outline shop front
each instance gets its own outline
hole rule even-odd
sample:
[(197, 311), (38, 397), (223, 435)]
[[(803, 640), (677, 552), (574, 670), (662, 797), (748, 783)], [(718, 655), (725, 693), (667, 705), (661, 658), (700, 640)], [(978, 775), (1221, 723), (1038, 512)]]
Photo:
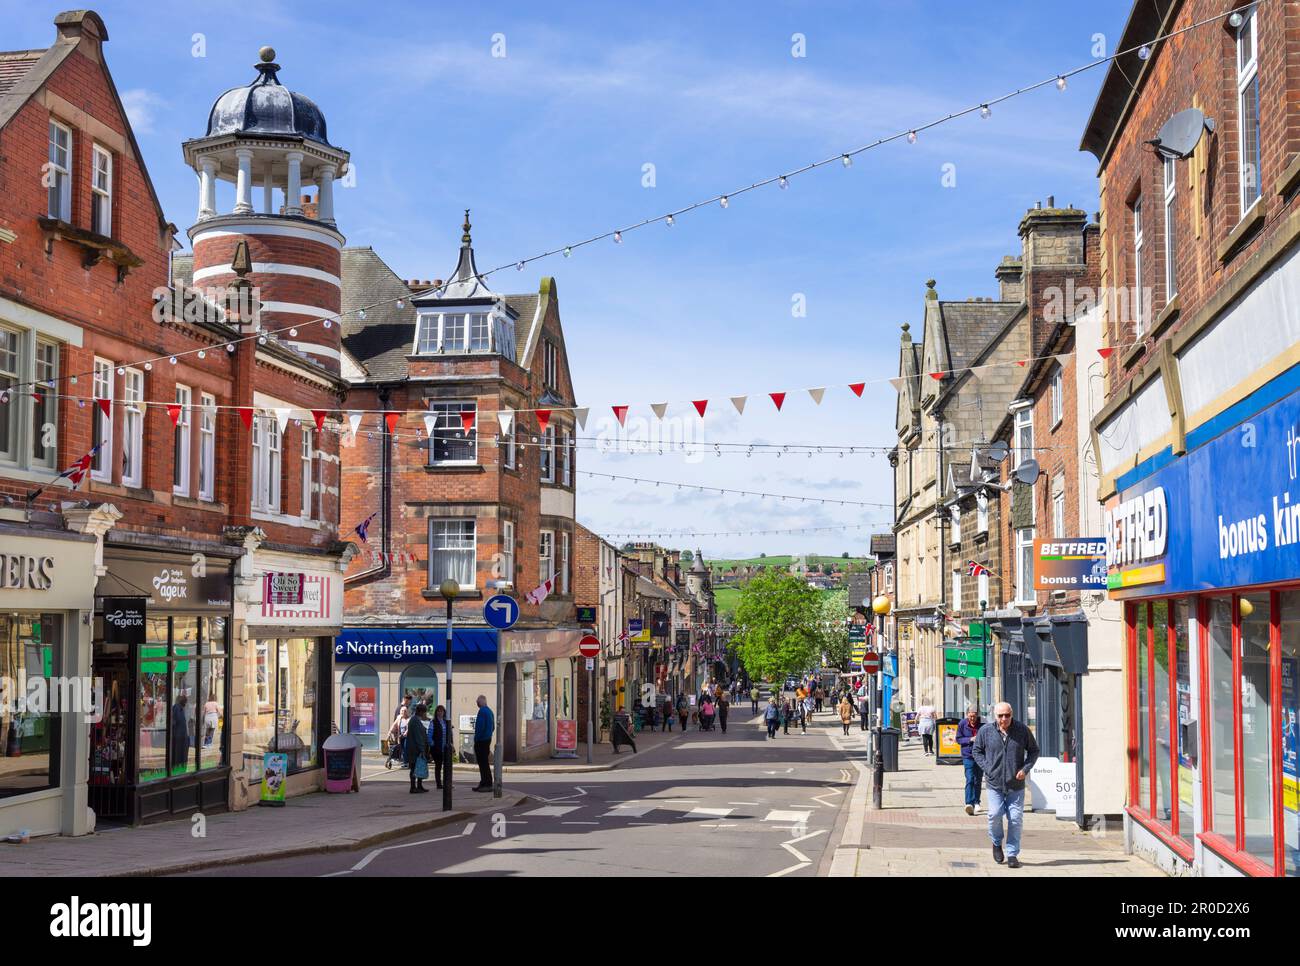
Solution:
[[(377, 750), (388, 733), (405, 697), (409, 697), (411, 706), (424, 702), (431, 713), (445, 698), (446, 626), (417, 628), (343, 628), (334, 641), (334, 701), (340, 731), (356, 736), (366, 749)], [(497, 631), (489, 628), (456, 628), (453, 634), (453, 724), (459, 728), (461, 716), (474, 714), (477, 695), (484, 694), (493, 702), (496, 689)]]
[(1206, 430), (1188, 434), (1189, 452), (1144, 475), (1137, 470), (1120, 478), (1118, 494), (1106, 505), (1110, 593), (1125, 602), (1129, 787), (1126, 830), (1134, 847), (1166, 868), (1210, 875), (1296, 876), (1300, 851), (1300, 803), (1298, 797), (1297, 681), (1300, 676), (1300, 465), (1300, 394), (1292, 394), (1240, 424), (1220, 416)]
[(253, 553), (251, 579), (240, 584), (238, 616), (242, 618), (242, 636), (246, 644), (241, 670), (244, 700), (232, 754), (237, 765), (234, 804), (239, 808), (258, 802), (267, 754), (284, 754), (287, 797), (308, 792), (323, 786), (320, 749), (334, 727), (333, 702), (326, 699), (333, 676), (333, 651), (336, 637), (342, 629), (343, 576), (332, 558), (272, 551), (259, 547)]
[(503, 704), (499, 716), (504, 760), (515, 762), (558, 754), (567, 755), (575, 750), (577, 729), (575, 688), (578, 677), (577, 662), (580, 658), (579, 645), (584, 633), (577, 629), (547, 629), (525, 630), (500, 631), (500, 649), (503, 679)]
[(88, 799), (98, 818), (139, 824), (200, 811), (208, 814), (229, 808), (230, 751), (230, 657), (232, 653), (232, 560), (214, 553), (181, 553), (110, 546), (104, 550), (105, 571), (95, 588), (92, 671), (103, 689), (102, 716), (90, 727)]
[(89, 672), (89, 619), (92, 612), (96, 546), (94, 537), (60, 531), (36, 529), (23, 523), (0, 520), (0, 739), (4, 751), (0, 761), (0, 837), (26, 829), (31, 835), (84, 834), (94, 827), (86, 807), (85, 786), (78, 764), (87, 754), (88, 725), (97, 702)]

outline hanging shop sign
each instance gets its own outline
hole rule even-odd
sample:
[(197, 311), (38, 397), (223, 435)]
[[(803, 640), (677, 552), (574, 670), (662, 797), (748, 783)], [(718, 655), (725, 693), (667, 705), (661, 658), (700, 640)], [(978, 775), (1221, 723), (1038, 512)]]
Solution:
[(288, 620), (307, 626), (334, 626), (341, 622), (342, 610), (342, 581), (337, 574), (305, 572), (288, 572), (278, 571), (262, 573), (262, 600), (260, 611), (254, 611), (250, 618), (265, 622)]
[(944, 649), (945, 675), (966, 678), (985, 678), (985, 648), (981, 646), (964, 648), (950, 647)]
[(145, 641), (145, 626), (147, 610), (146, 598), (141, 597), (110, 597), (102, 599), (104, 634), (104, 642), (110, 644), (142, 645)]
[(680, 648), (689, 648), (691, 642), (690, 637), (691, 633), (689, 629), (678, 629), (675, 633), (675, 645)]
[(576, 606), (576, 619), (579, 624), (588, 625), (594, 625), (597, 619), (595, 606)]
[(1107, 589), (1107, 542), (1100, 538), (1075, 538), (1071, 539), (1036, 539), (1033, 544), (1035, 589), (1048, 591), (1059, 590)]
[(1120, 598), (1264, 584), (1293, 579), (1300, 570), (1300, 393), (1294, 393), (1241, 424), (1220, 431), (1220, 435), (1119, 493), (1106, 510), (1104, 518), (1108, 548), (1108, 586), (1113, 596)]
[(670, 628), (670, 621), (667, 612), (656, 612), (652, 614), (652, 636), (657, 637), (665, 637), (669, 634)]
[(272, 572), (264, 575), (263, 602), (276, 605), (302, 604), (304, 576), (301, 572)]
[(232, 602), (230, 561), (204, 553), (166, 556), (125, 554), (106, 556), (107, 573), (100, 578), (96, 594), (105, 598), (133, 594), (148, 595), (144, 601), (150, 609), (168, 611), (229, 610)]
[(854, 643), (865, 642), (867, 634), (867, 625), (863, 624), (851, 624), (848, 629), (848, 639), (850, 643)]

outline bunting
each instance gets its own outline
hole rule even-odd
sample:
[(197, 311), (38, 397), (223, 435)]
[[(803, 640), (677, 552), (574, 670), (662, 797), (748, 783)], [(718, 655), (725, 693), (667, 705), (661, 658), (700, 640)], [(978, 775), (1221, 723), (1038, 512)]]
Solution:
[(545, 433), (551, 414), (551, 410), (547, 409), (538, 409), (536, 412), (540, 433)]
[(466, 409), (461, 411), (460, 416), (463, 432), (467, 437), (473, 430), (476, 417), (476, 409)]
[(317, 432), (323, 431), (325, 418), (327, 414), (326, 411), (320, 410), (311, 410)]
[(747, 396), (742, 395), (731, 397), (731, 401), (738, 414), (743, 414), (745, 405), (747, 400)]
[(700, 417), (703, 418), (708, 404), (708, 400), (694, 400), (693, 404)]
[(580, 429), (585, 429), (586, 422), (589, 412), (589, 407), (581, 407), (573, 409), (573, 412), (577, 423)]
[(629, 407), (626, 405), (613, 405), (612, 409), (621, 427), (625, 425)]
[(668, 403), (653, 403), (651, 406), (652, 411), (658, 419), (662, 419), (666, 412)]
[(857, 383), (849, 384), (849, 388), (857, 397), (861, 398), (865, 388), (866, 382), (859, 382)]
[(774, 403), (777, 410), (780, 411), (786, 396), (786, 392), (772, 392), (768, 394)]
[(825, 391), (824, 386), (819, 388), (811, 388), (807, 390), (810, 396), (813, 400), (815, 404), (820, 405), (822, 401)]
[(384, 412), (384, 420), (387, 430), (390, 435), (395, 432), (400, 417), (400, 413), (394, 411)]
[(254, 411), (251, 407), (239, 407), (238, 411), (240, 419), (246, 430), (251, 431)]
[[(514, 416), (514, 410), (505, 409), (498, 411), (497, 416), (501, 434), (506, 436), (510, 434)], [(430, 425), (428, 421), (434, 417), (426, 417), (426, 426)], [(430, 436), (432, 436), (432, 428), (428, 430)]]
[(168, 404), (166, 409), (174, 428), (178, 426), (178, 424), (181, 412), (181, 404)]

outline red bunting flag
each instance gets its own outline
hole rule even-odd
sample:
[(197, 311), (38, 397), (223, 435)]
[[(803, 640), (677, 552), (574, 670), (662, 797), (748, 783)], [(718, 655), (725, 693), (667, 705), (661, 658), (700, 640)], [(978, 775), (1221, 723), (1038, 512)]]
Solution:
[(111, 399), (103, 398), (96, 398), (95, 401), (105, 418), (109, 418), (111, 415)]
[(693, 404), (702, 419), (704, 417), (706, 408), (708, 404), (708, 400), (694, 400)]
[(1016, 364), (1021, 367), (1026, 367), (1028, 360), (1016, 360)]
[(178, 424), (179, 419), (181, 412), (181, 406), (178, 404), (168, 404), (166, 408), (167, 412), (171, 419), (174, 429)]
[(929, 373), (933, 379), (941, 381), (944, 377), (945, 373), (941, 371), (934, 372)]
[(460, 415), (463, 431), (467, 436), (473, 430), (476, 416), (475, 410), (471, 409), (461, 411)]
[(392, 411), (384, 412), (384, 419), (389, 435), (395, 432), (400, 417), (400, 413)]
[(251, 430), (252, 423), (253, 419), (254, 411), (251, 407), (238, 407), (239, 416), (246, 430)]
[(786, 396), (786, 392), (773, 392), (768, 394), (775, 405), (777, 410), (780, 411)]
[(1111, 354), (1115, 351), (1113, 347), (1105, 347), (1103, 348), (1099, 348), (1098, 351), (1100, 355), (1103, 359), (1108, 359)]
[(620, 425), (624, 427), (629, 407), (626, 405), (614, 405), (612, 409)]
[(323, 424), (326, 417), (326, 412), (321, 410), (312, 410), (311, 412), (315, 422), (316, 428), (318, 432), (323, 430)]
[(539, 426), (539, 432), (544, 433), (548, 425), (551, 414), (551, 410), (537, 410), (536, 413)]
[(859, 399), (863, 394), (865, 387), (865, 382), (858, 382), (860, 383), (849, 384), (849, 387)]

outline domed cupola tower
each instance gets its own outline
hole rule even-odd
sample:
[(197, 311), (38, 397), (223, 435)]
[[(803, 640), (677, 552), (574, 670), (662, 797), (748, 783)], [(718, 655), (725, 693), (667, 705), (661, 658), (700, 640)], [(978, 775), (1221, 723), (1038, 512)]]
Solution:
[[(335, 224), (333, 197), (334, 180), (347, 172), (349, 153), (329, 143), (324, 115), (314, 101), (281, 85), (273, 48), (263, 47), (253, 82), (224, 92), (211, 107), (206, 136), (184, 142), (184, 158), (199, 177), (199, 208), (195, 224), (188, 231), (193, 248), (194, 286), (201, 288), (223, 287), (235, 277), (231, 265), (238, 242), (246, 241), (252, 267), (245, 279), (258, 290), (263, 331), (299, 326), (296, 333), (282, 332), (275, 338), (336, 373), (340, 371), (340, 324), (311, 323), (313, 319), (337, 315), (340, 308), (340, 252), (345, 240)], [(234, 184), (234, 202), (226, 211), (218, 208), (217, 182)], [(303, 189), (316, 186), (315, 203), (303, 208)]]

